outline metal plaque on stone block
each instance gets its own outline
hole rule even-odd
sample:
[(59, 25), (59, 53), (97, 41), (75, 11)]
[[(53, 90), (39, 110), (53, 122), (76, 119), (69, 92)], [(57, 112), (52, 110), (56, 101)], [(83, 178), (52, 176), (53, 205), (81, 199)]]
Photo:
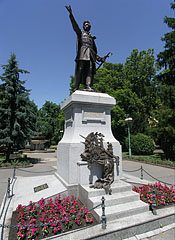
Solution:
[(38, 192), (48, 188), (48, 185), (46, 184), (42, 184), (42, 185), (35, 187), (34, 188), (34, 192)]
[(106, 122), (105, 119), (105, 113), (104, 109), (91, 109), (85, 108), (82, 112), (82, 122), (88, 122), (86, 121), (95, 122)]

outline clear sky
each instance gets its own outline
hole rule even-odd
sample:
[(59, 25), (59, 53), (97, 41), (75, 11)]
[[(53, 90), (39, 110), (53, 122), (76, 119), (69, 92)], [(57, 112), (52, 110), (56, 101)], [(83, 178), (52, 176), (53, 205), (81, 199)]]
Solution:
[[(74, 75), (75, 66), (74, 61), (76, 53), (76, 35), (72, 28), (65, 5), (71, 5), (75, 17), (81, 29), (84, 20), (89, 20), (91, 23), (91, 33), (97, 37), (96, 42), (99, 56), (104, 56), (110, 51), (114, 54), (108, 61), (114, 63), (124, 63), (126, 59), (134, 48), (141, 50), (147, 50), (154, 47), (156, 56), (163, 49), (164, 43), (160, 40), (166, 32), (170, 31), (163, 20), (165, 16), (175, 16), (169, 4), (174, 0), (85, 0), (0, 0), (0, 64), (6, 64), (9, 58), (11, 53), (16, 53), (20, 68), (30, 71), (30, 74), (25, 75), (26, 82), (25, 87), (32, 90), (30, 97), (40, 109), (46, 100), (59, 104), (69, 95), (69, 89), (70, 75)], [(0, 75), (4, 71), (0, 68)]]

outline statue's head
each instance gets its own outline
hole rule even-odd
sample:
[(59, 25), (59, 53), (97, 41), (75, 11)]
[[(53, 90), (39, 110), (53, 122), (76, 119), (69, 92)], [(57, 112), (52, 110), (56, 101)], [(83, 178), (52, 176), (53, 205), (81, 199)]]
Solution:
[(85, 21), (84, 21), (83, 25), (83, 29), (86, 31), (90, 31), (91, 27), (91, 25), (89, 21), (87, 20)]

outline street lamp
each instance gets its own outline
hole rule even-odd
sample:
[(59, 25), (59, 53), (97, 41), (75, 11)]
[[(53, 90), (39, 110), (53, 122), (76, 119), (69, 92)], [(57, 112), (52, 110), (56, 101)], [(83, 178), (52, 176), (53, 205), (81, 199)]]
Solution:
[(65, 130), (59, 130), (60, 136), (60, 140), (59, 140), (60, 142), (63, 137), (64, 131)]
[(128, 136), (129, 150), (129, 158), (131, 161), (131, 154), (132, 156), (131, 151), (131, 145), (130, 132), (130, 125), (133, 119), (130, 117), (128, 118), (126, 118), (125, 121), (127, 123), (128, 127)]

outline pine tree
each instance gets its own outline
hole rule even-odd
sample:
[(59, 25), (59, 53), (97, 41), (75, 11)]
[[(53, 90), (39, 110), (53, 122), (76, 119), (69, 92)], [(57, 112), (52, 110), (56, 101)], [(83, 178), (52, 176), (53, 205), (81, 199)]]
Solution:
[[(164, 69), (161, 71), (157, 77), (157, 82), (159, 93), (160, 103), (157, 118), (159, 122), (157, 127), (158, 135), (161, 146), (165, 153), (167, 159), (175, 160), (175, 18), (171, 17), (164, 17), (164, 21), (172, 31), (165, 34), (162, 39), (165, 43), (164, 48), (166, 49), (158, 54), (157, 62), (160, 67)], [(175, 10), (175, 3), (171, 3), (171, 8)]]
[(16, 60), (16, 55), (12, 53), (7, 65), (2, 65), (4, 72), (0, 77), (3, 83), (0, 86), (0, 145), (6, 146), (7, 148), (6, 161), (9, 161), (10, 154), (14, 148), (18, 148), (24, 145), (26, 140), (30, 139), (30, 138), (34, 132), (34, 128), (36, 120), (36, 105), (32, 102), (31, 102), (29, 98), (30, 90), (28, 90), (24, 87), (25, 81), (21, 81), (18, 74), (29, 73), (28, 71), (24, 70), (18, 68), (18, 64)]

